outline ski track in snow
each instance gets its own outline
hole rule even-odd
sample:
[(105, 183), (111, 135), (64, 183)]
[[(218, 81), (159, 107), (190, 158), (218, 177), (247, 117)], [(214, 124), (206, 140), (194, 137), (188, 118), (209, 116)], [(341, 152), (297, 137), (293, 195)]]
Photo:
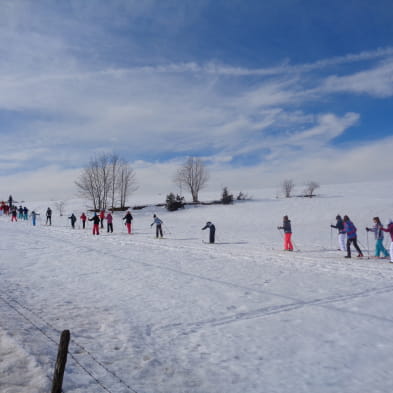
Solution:
[[(73, 230), (65, 226), (31, 228), (27, 223), (10, 224), (3, 216), (0, 221), (3, 238), (0, 242), (1, 253), (8, 261), (1, 264), (0, 325), (13, 341), (31, 356), (49, 379), (52, 373), (60, 331), (69, 327), (72, 337), (64, 389), (66, 393), (105, 391), (105, 386), (112, 392), (252, 392), (360, 392), (364, 391), (389, 392), (393, 387), (392, 377), (393, 364), (390, 358), (393, 335), (393, 311), (387, 304), (393, 293), (393, 265), (383, 260), (363, 259), (344, 260), (341, 253), (317, 244), (307, 250), (303, 241), (296, 242), (302, 251), (292, 253), (273, 250), (270, 242), (226, 239), (215, 245), (203, 244), (199, 238), (187, 233), (183, 236), (170, 235), (163, 239), (154, 239), (151, 232), (138, 231), (130, 236), (123, 232), (92, 237), (90, 230)], [(80, 365), (88, 369), (97, 381), (81, 369)], [(49, 389), (38, 377), (42, 385), (40, 393)]]

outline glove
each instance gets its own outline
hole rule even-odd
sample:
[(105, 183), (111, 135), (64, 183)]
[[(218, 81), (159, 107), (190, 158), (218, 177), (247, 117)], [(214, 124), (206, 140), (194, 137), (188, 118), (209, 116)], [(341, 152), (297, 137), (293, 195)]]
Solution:
[(332, 228), (334, 228), (334, 226), (332, 225), (329, 226)]

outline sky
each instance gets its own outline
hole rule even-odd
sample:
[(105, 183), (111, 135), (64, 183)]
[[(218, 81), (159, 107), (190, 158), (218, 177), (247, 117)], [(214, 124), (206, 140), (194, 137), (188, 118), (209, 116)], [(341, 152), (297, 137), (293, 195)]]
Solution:
[(393, 157), (393, 2), (385, 0), (310, 1), (302, 0), (166, 0), (0, 0), (0, 199), (12, 194), (15, 199), (60, 199), (77, 195), (75, 181), (91, 158), (102, 153), (115, 153), (129, 162), (135, 171), (140, 194), (164, 194), (179, 191), (173, 180), (175, 172), (189, 156), (202, 157), (210, 173), (208, 189), (219, 194), (224, 186), (235, 192), (264, 187), (278, 187), (286, 179), (292, 179), (299, 187), (312, 180), (324, 184), (382, 180), (391, 177)]

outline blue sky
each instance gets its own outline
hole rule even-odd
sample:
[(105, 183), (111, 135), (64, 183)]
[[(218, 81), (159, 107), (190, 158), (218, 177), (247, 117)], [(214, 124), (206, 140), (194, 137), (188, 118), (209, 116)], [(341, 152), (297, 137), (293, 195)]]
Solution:
[(114, 0), (110, 1), (68, 0), (0, 0), (0, 138), (2, 145), (0, 156), (0, 198), (12, 193), (23, 198), (56, 198), (75, 195), (74, 181), (91, 157), (100, 152), (116, 152), (129, 161), (135, 169), (141, 193), (156, 192), (164, 193), (177, 189), (172, 181), (174, 173), (188, 155), (204, 157), (211, 172), (210, 189), (219, 192), (224, 185), (235, 191), (277, 185), (291, 177), (298, 185), (314, 179), (322, 184), (386, 179), (391, 176), (393, 137), (393, 3), (386, 1), (236, 0)]

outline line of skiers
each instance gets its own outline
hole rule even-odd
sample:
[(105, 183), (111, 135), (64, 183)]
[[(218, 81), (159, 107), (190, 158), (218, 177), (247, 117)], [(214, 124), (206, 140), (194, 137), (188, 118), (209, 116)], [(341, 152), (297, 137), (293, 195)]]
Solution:
[[(351, 258), (351, 244), (356, 250), (359, 258), (364, 256), (359, 246), (357, 238), (357, 228), (346, 214), (342, 219), (341, 215), (336, 215), (336, 225), (330, 225), (331, 228), (337, 229), (339, 250), (346, 252), (345, 258)], [(393, 220), (390, 220), (386, 228), (383, 227), (379, 217), (373, 217), (373, 227), (365, 227), (366, 231), (374, 233), (375, 241), (375, 252), (373, 256), (386, 258), (390, 256), (391, 261), (393, 264)], [(107, 233), (113, 233), (113, 215), (109, 212), (105, 214), (105, 210), (101, 210), (99, 214), (94, 213), (93, 217), (89, 218), (83, 212), (80, 217), (83, 229), (86, 229), (86, 220), (93, 221), (93, 235), (99, 235), (99, 230), (104, 228), (104, 220), (107, 220)], [(0, 211), (5, 212), (11, 215), (11, 221), (16, 221), (19, 219), (27, 220), (29, 210), (25, 207), (20, 206), (18, 209), (10, 200), (8, 205), (4, 202), (0, 202)], [(283, 230), (284, 251), (294, 251), (294, 246), (291, 239), (292, 233), (291, 221), (287, 215), (284, 215), (282, 226), (277, 226), (278, 230)], [(163, 221), (154, 213), (151, 227), (156, 224), (156, 238), (163, 237), (163, 231), (162, 229)], [(201, 230), (209, 229), (209, 243), (215, 243), (215, 225), (209, 220)], [(132, 234), (132, 223), (133, 217), (129, 210), (122, 219), (127, 229), (128, 234)], [(383, 246), (384, 232), (389, 233), (391, 238), (390, 252)], [(46, 214), (46, 225), (52, 225), (52, 210), (48, 207)], [(33, 210), (30, 215), (33, 224), (35, 227), (38, 213)], [(71, 227), (75, 229), (75, 224), (77, 219), (73, 212), (69, 218), (71, 222)]]
[[(366, 232), (373, 232), (375, 239), (375, 249), (374, 256), (378, 258), (382, 255), (386, 259), (390, 254), (390, 260), (393, 264), (393, 221), (390, 219), (386, 229), (384, 228), (379, 218), (380, 217), (373, 217), (373, 228), (366, 227)], [(336, 217), (336, 225), (331, 225), (331, 228), (334, 228), (338, 230), (338, 238), (339, 250), (348, 252), (345, 258), (351, 258), (351, 244), (354, 246), (358, 253), (357, 257), (363, 257), (363, 254), (357, 242), (357, 228), (346, 214), (343, 218), (338, 214)], [(384, 236), (383, 232), (389, 232), (391, 237), (390, 253), (385, 248), (383, 244)]]

